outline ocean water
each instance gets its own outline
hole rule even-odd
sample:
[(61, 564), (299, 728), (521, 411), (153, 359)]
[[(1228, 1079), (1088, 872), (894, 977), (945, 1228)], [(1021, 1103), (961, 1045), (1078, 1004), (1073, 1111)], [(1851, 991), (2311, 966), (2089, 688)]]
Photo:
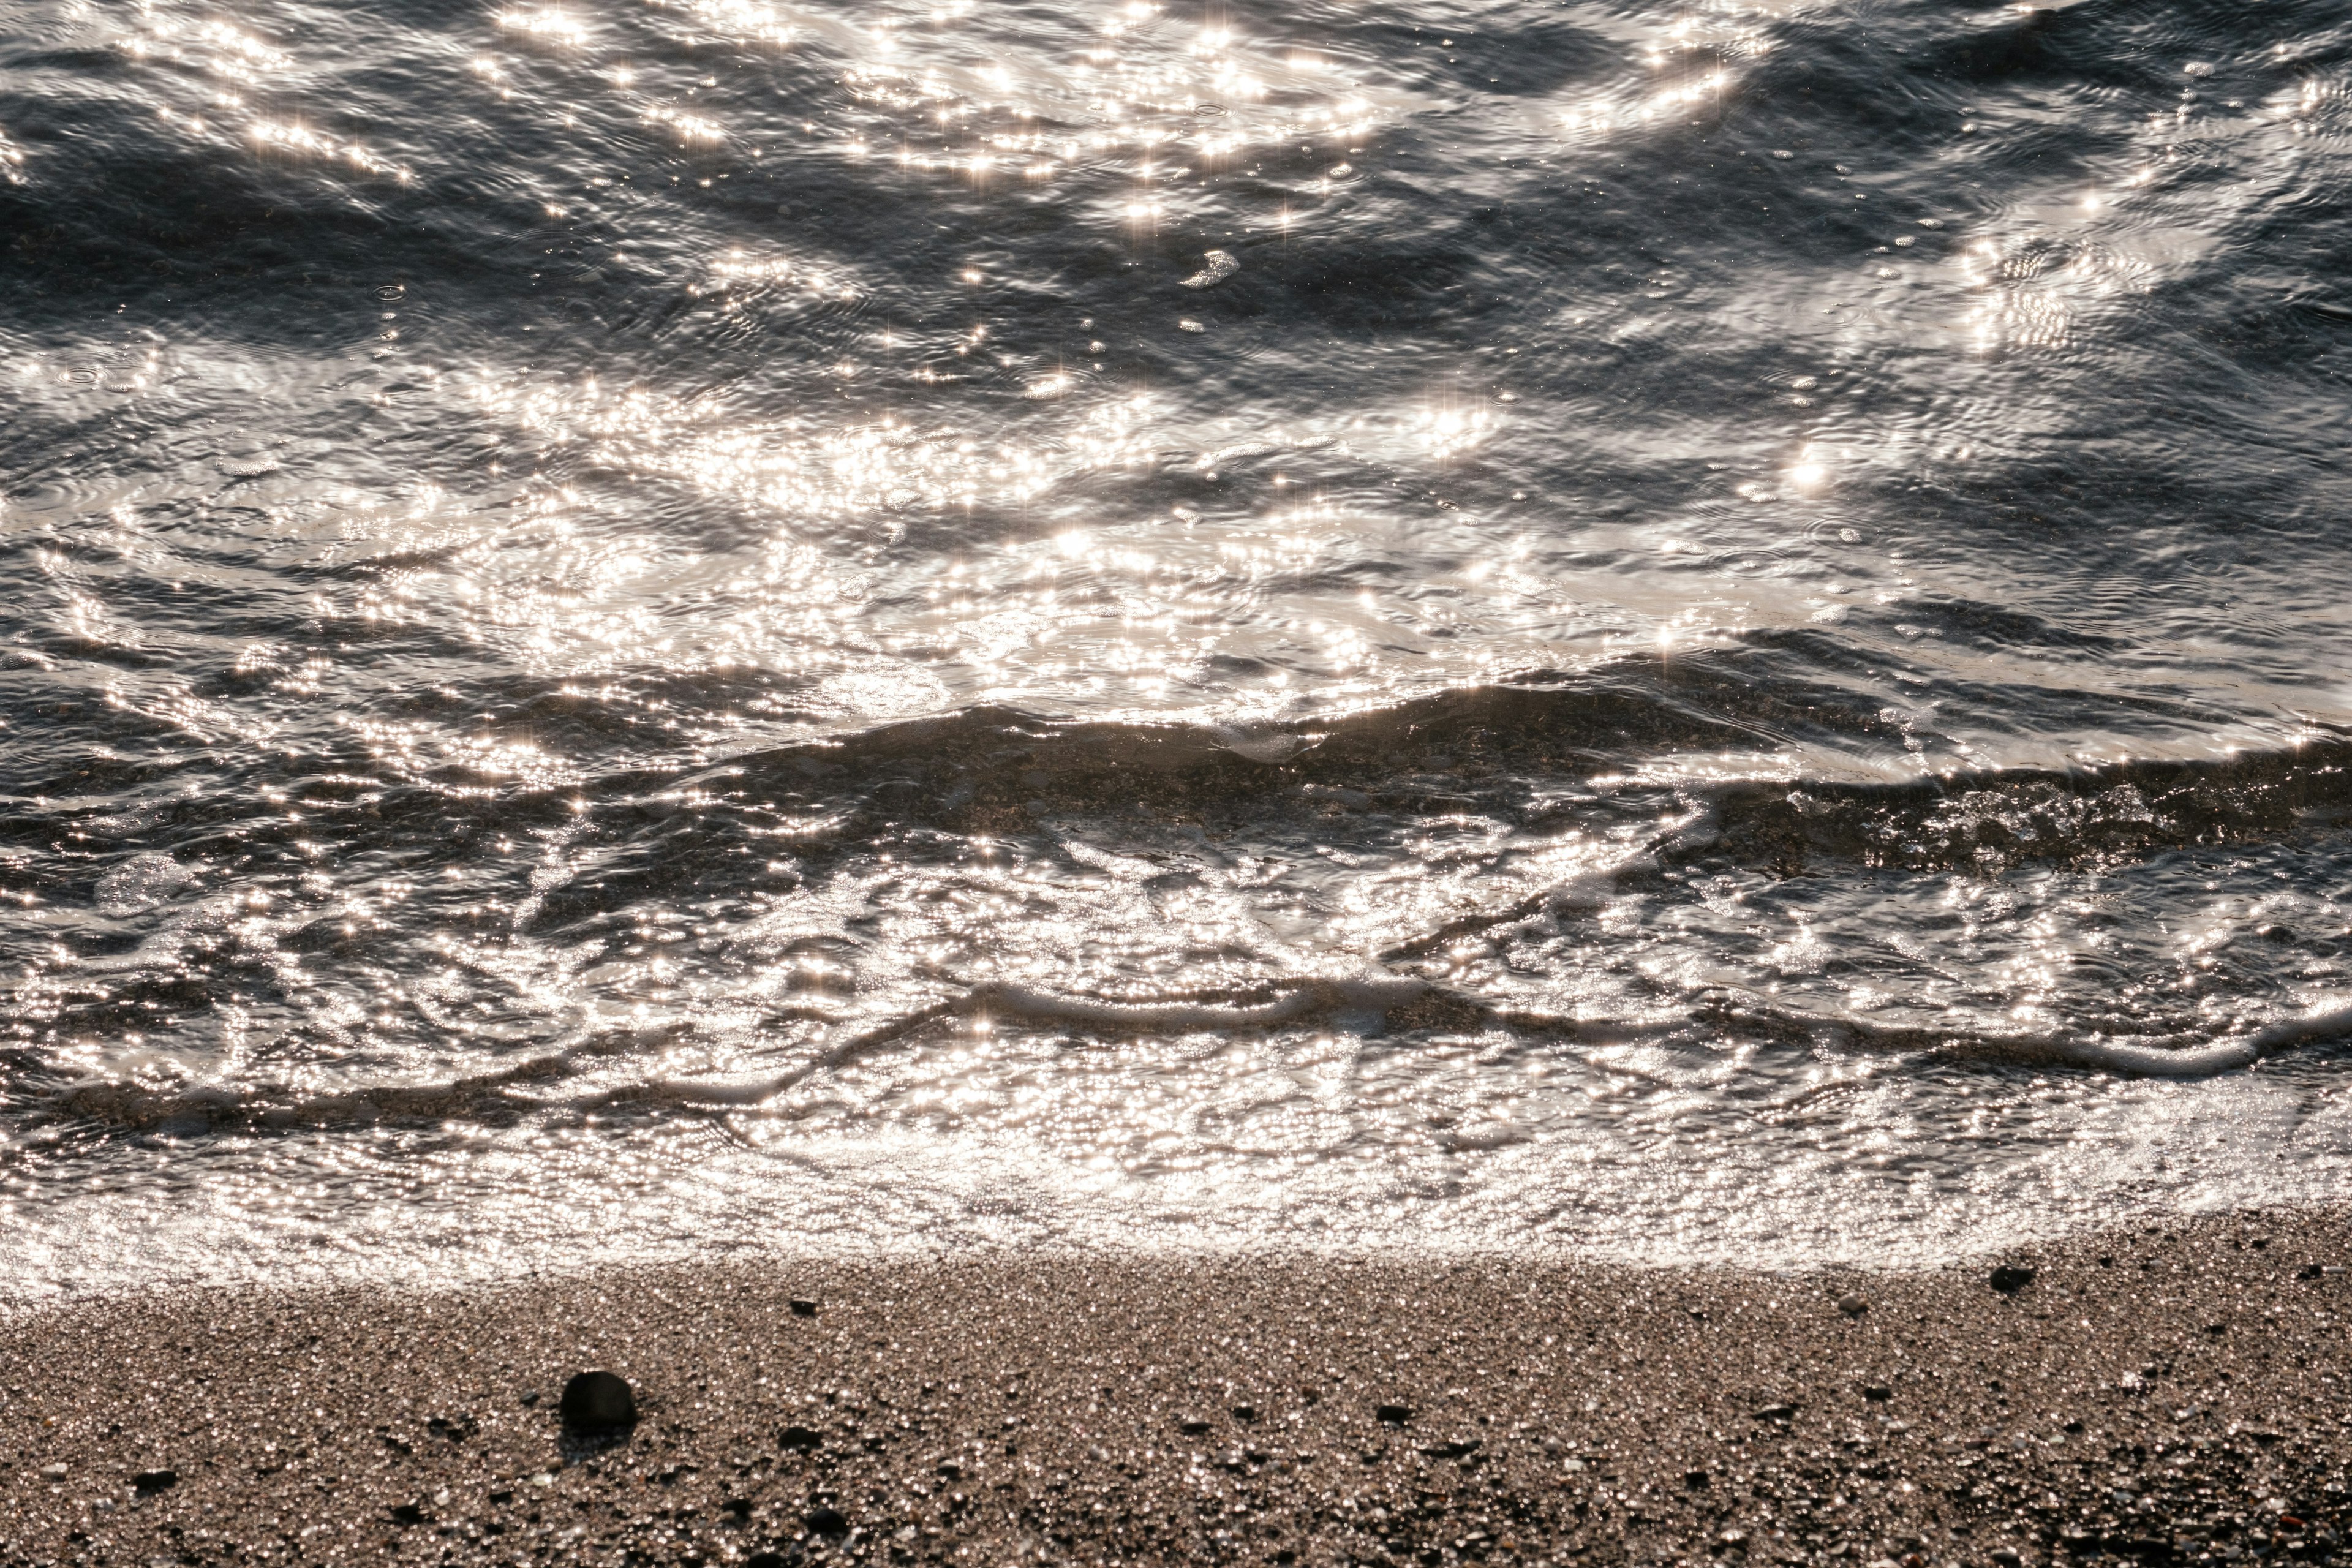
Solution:
[(2171, 1213), (2337, 1198), (2352, 1178), (2352, 487), (2344, 464), (2352, 354), (2352, 18), (2338, 0), (1736, 3), (535, 0), (0, 0), (0, 1211), (12, 1296), (184, 1280), (485, 1278), (662, 1257), (1010, 1247), (1510, 1250), (1782, 1266), (1919, 1262)]

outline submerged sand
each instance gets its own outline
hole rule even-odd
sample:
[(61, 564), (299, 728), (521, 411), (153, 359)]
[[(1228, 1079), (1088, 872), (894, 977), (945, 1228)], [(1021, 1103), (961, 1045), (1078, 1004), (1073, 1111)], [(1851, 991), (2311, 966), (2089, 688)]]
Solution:
[[(1927, 1274), (1777, 1276), (1509, 1260), (1011, 1258), (887, 1263), (717, 1263), (461, 1291), (184, 1292), (41, 1308), (0, 1323), (0, 1562), (1068, 1563), (2053, 1562), (2120, 1554), (2158, 1561), (2348, 1558), (2345, 1461), (2352, 1444), (2345, 1215), (2217, 1217), (2086, 1239), (2021, 1258), (1994, 1289), (1991, 1261)], [(554, 1411), (565, 1378), (593, 1366), (625, 1375), (642, 1404), (633, 1429), (568, 1433)]]

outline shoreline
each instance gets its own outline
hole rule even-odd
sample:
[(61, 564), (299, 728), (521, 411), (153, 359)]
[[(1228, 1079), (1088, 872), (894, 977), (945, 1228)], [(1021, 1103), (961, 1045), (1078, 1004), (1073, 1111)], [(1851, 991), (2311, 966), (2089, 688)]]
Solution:
[[(1784, 1275), (1501, 1259), (1000, 1257), (924, 1262), (718, 1262), (461, 1289), (184, 1290), (39, 1305), (0, 1320), (0, 1563), (286, 1562), (1397, 1563), (1622, 1562), (2032, 1563), (2098, 1559), (2352, 1561), (2352, 1210), (2183, 1218), (1924, 1273)], [(635, 1426), (605, 1436), (566, 1432), (554, 1411), (565, 1377), (592, 1366), (626, 1376), (641, 1405)]]

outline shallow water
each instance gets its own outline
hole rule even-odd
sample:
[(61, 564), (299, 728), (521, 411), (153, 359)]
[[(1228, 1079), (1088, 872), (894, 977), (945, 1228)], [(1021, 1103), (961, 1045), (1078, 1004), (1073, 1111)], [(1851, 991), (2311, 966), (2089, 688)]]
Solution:
[(2352, 330), (2352, 21), (2321, 0), (1963, 5), (772, 5), (751, 0), (106, 5), (0, 0), (0, 1202), (19, 1263), (6, 1293), (189, 1279), (484, 1275), (732, 1249), (1253, 1246), (1574, 1248), (1648, 1259), (1913, 1262), (2155, 1211), (2335, 1198), (2352, 1173), (2352, 636), (2342, 453)]

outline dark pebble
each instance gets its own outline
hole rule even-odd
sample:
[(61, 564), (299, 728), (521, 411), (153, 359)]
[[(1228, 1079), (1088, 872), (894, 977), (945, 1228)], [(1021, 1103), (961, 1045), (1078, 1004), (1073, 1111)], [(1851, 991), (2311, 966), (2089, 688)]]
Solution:
[(820, 1507), (810, 1510), (804, 1517), (804, 1523), (811, 1531), (825, 1537), (835, 1538), (847, 1534), (849, 1528), (848, 1521), (839, 1510), (827, 1507)]
[(1754, 1418), (1758, 1420), (1785, 1423), (1792, 1420), (1797, 1413), (1797, 1406), (1788, 1404), (1780, 1404), (1760, 1408), (1754, 1413)]
[(535, 1406), (541, 1398), (540, 1393), (536, 1390), (530, 1390), (523, 1393), (520, 1397), (520, 1404), (526, 1407)]
[(792, 1299), (789, 1303), (790, 1310), (795, 1316), (804, 1318), (814, 1318), (818, 1313), (819, 1309), (817, 1301), (803, 1299)]
[(133, 1476), (132, 1483), (135, 1495), (142, 1498), (151, 1497), (173, 1486), (178, 1479), (175, 1472), (167, 1468), (141, 1472)]
[(2299, 1268), (2295, 1277), (2299, 1280), (2313, 1280), (2324, 1278), (2326, 1271), (2325, 1267), (2317, 1263), (2309, 1263)]
[(418, 1505), (411, 1503), (393, 1506), (388, 1511), (391, 1521), (405, 1526), (420, 1525), (425, 1520), (424, 1510)]
[(1868, 1384), (1862, 1388), (1863, 1396), (1869, 1402), (1885, 1402), (1891, 1400), (1893, 1392), (1891, 1386), (1880, 1384)]
[(1255, 1407), (1246, 1405), (1234, 1406), (1231, 1413), (1235, 1420), (1246, 1424), (1255, 1422), (1258, 1417), (1258, 1412)]
[(1377, 1406), (1375, 1412), (1376, 1419), (1382, 1424), (1402, 1425), (1412, 1420), (1413, 1411), (1410, 1406), (1399, 1404), (1383, 1404)]
[(2016, 1266), (2002, 1266), (1992, 1270), (1990, 1279), (1990, 1287), (1997, 1292), (2004, 1294), (2014, 1294), (2032, 1283), (2038, 1274), (2034, 1268)]
[(1701, 1469), (1695, 1469), (1686, 1472), (1684, 1479), (1686, 1487), (1692, 1489), (1706, 1489), (1711, 1485), (1711, 1479), (1707, 1471)]
[(818, 1448), (822, 1439), (818, 1433), (809, 1427), (794, 1425), (782, 1428), (778, 1436), (779, 1445), (785, 1449), (796, 1452), (809, 1452)]
[(627, 1381), (610, 1372), (598, 1370), (580, 1373), (567, 1382), (560, 1398), (560, 1414), (566, 1426), (583, 1430), (606, 1429), (632, 1425), (637, 1417), (635, 1395)]
[(1192, 1436), (1201, 1436), (1208, 1435), (1212, 1430), (1212, 1424), (1204, 1419), (1190, 1418), (1180, 1421), (1180, 1430), (1183, 1435)]

